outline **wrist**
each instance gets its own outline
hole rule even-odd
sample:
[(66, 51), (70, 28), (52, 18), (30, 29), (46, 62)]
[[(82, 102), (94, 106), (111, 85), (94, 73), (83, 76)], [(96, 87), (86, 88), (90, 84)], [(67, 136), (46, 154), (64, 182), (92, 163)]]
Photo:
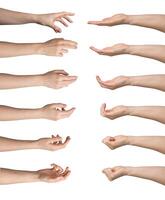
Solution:
[(28, 173), (28, 177), (29, 181), (26, 182), (39, 182), (40, 181), (38, 171), (29, 171)]
[(127, 166), (123, 168), (125, 168), (125, 175), (129, 176), (133, 176), (134, 167)]
[(31, 14), (31, 19), (33, 23), (41, 24), (40, 19), (40, 14)]
[(134, 110), (134, 106), (126, 106), (126, 109), (127, 115), (133, 116), (134, 114), (133, 115)]

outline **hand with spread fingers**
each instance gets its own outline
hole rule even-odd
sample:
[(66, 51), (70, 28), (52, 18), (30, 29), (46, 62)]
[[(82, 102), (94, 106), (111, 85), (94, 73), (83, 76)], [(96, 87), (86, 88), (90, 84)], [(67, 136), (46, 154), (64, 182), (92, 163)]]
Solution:
[(126, 107), (127, 108), (128, 107), (121, 105), (122, 106), (117, 106), (111, 109), (106, 109), (106, 104), (102, 104), (101, 108), (100, 109), (100, 113), (102, 116), (112, 120), (126, 115), (128, 114), (127, 111)]
[(0, 25), (16, 25), (21, 24), (36, 23), (42, 25), (47, 26), (51, 28), (57, 33), (63, 32), (62, 31), (62, 30), (56, 23), (58, 22), (64, 26), (67, 27), (69, 23), (72, 23), (72, 21), (71, 17), (74, 16), (74, 13), (70, 12), (66, 12), (66, 11), (54, 13), (40, 14), (36, 14), (19, 12), (0, 8)]
[(120, 14), (116, 14), (110, 17), (102, 19), (103, 20), (93, 21), (88, 21), (88, 24), (96, 25), (101, 26), (111, 26), (127, 24), (130, 25), (134, 25), (148, 28), (152, 28), (160, 31), (165, 32), (165, 15), (163, 14), (152, 14), (134, 15), (127, 15), (122, 13)]
[(73, 15), (74, 17), (74, 13), (63, 11), (64, 12), (53, 13), (43, 14), (37, 15), (37, 20), (39, 24), (50, 27), (51, 28), (57, 33), (61, 33), (62, 31), (62, 29), (58, 26), (57, 26), (56, 22), (58, 22), (63, 25), (63, 26), (68, 27), (68, 24), (73, 22), (71, 18)]
[(45, 182), (56, 182), (64, 180), (69, 176), (71, 172), (67, 166), (65, 170), (61, 167), (55, 164), (50, 165), (52, 166), (52, 168), (44, 169), (40, 170), (37, 172), (39, 180)]
[(123, 146), (128, 144), (128, 137), (123, 135), (119, 135), (114, 137), (108, 136), (106, 137), (101, 141), (112, 150)]
[(105, 174), (109, 181), (112, 181), (118, 178), (125, 176), (131, 176), (140, 178), (145, 179), (146, 179), (159, 183), (163, 185), (165, 185), (165, 175), (164, 177), (165, 171), (165, 167), (161, 166), (149, 166), (135, 167), (119, 166), (115, 166), (117, 167), (109, 168), (105, 168), (103, 171), (104, 175)]
[(49, 168), (43, 169), (36, 171), (27, 171), (10, 169), (4, 168), (0, 168), (0, 185), (12, 184), (21, 183), (40, 182), (45, 182), (52, 183), (64, 180), (66, 180), (68, 176), (69, 176), (71, 172), (67, 166), (65, 170), (63, 168), (55, 164), (50, 165), (53, 167)]
[(101, 79), (98, 75), (96, 78), (96, 79), (102, 88), (110, 89), (112, 90), (125, 86), (129, 84), (128, 77), (124, 76), (119, 76), (111, 80), (104, 81), (102, 80)]

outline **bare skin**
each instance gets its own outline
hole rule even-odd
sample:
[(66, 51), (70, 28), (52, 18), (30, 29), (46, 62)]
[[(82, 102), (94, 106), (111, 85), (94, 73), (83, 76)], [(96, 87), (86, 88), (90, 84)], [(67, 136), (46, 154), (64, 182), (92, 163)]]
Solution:
[(109, 80), (103, 81), (98, 75), (96, 78), (101, 87), (108, 89), (114, 90), (115, 89), (126, 86), (137, 86), (151, 88), (161, 90), (161, 91), (165, 91), (165, 75), (157, 74), (159, 75), (152, 75), (134, 76), (120, 76), (116, 77), (111, 80)]
[(19, 88), (37, 86), (42, 86), (55, 89), (58, 89), (69, 86), (71, 84), (77, 80), (77, 76), (70, 76), (66, 71), (62, 70), (54, 70), (43, 74), (29, 75), (17, 75), (0, 73), (0, 89), (8, 89)]
[(50, 165), (53, 167), (49, 168), (43, 169), (36, 171), (25, 171), (10, 169), (0, 168), (0, 183), (1, 185), (10, 184), (22, 183), (37, 182), (43, 182), (52, 183), (61, 181), (66, 180), (66, 179), (70, 174), (71, 172), (67, 166), (65, 170), (59, 166), (55, 164)]
[(110, 181), (112, 181), (123, 176), (132, 176), (140, 178), (146, 179), (159, 183), (163, 185), (165, 185), (165, 167), (159, 166), (151, 166), (135, 167), (119, 166), (115, 166), (117, 167), (109, 168), (105, 168), (103, 171), (103, 172), (109, 180)]
[(140, 147), (146, 148), (157, 151), (161, 153), (165, 154), (165, 136), (132, 136), (122, 135), (118, 135), (114, 137), (109, 136), (105, 137), (102, 141), (104, 144), (112, 150), (113, 150), (120, 147), (128, 145)]
[(68, 135), (65, 139), (63, 143), (63, 138), (58, 135), (54, 136), (53, 134), (51, 137), (46, 138), (42, 138), (35, 140), (21, 140), (8, 138), (4, 137), (0, 137), (0, 152), (11, 151), (19, 150), (32, 149), (39, 149), (52, 151), (56, 151), (62, 149), (66, 147), (70, 141), (70, 137)]
[(58, 120), (70, 117), (73, 112), (74, 112), (75, 108), (72, 108), (68, 110), (66, 108), (66, 104), (58, 103), (52, 103), (54, 104), (49, 104), (44, 106), (40, 108), (28, 109), (21, 108), (17, 108), (1, 105), (0, 108), (0, 121), (20, 120), (29, 119), (45, 119), (57, 121)]
[(60, 12), (56, 13), (40, 14), (25, 13), (14, 11), (9, 10), (1, 8), (0, 9), (0, 25), (14, 25), (32, 23), (36, 23), (42, 25), (47, 26), (51, 28), (57, 33), (63, 32), (62, 31), (62, 30), (58, 25), (57, 27), (56, 22), (60, 22), (63, 26), (68, 27), (68, 24), (73, 22), (72, 21), (71, 17), (74, 16), (74, 13), (68, 12)]
[(88, 24), (96, 25), (101, 26), (113, 26), (126, 24), (130, 25), (134, 25), (144, 27), (155, 29), (160, 31), (165, 32), (165, 15), (161, 14), (153, 14), (135, 15), (117, 14), (110, 17), (105, 18), (101, 20), (95, 21), (89, 21)]
[(165, 122), (165, 107), (163, 106), (126, 106), (120, 105), (122, 106), (117, 106), (111, 109), (106, 109), (106, 104), (102, 104), (102, 105), (100, 109), (100, 113), (102, 116), (112, 120), (120, 117), (128, 115), (131, 116), (135, 116), (140, 117), (157, 121), (164, 124)]
[(20, 56), (31, 55), (37, 55), (56, 56), (61, 57), (66, 53), (68, 53), (68, 49), (76, 49), (77, 47), (77, 43), (73, 41), (69, 40), (66, 40), (62, 38), (54, 39), (52, 39), (45, 42), (39, 43), (18, 43), (4, 42), (0, 42), (0, 56), (1, 58), (8, 57)]
[(139, 56), (154, 59), (164, 63), (165, 61), (165, 45), (131, 45), (120, 43), (118, 44), (116, 44), (110, 47), (108, 47), (101, 49), (96, 48), (93, 46), (90, 47), (91, 50), (99, 54), (99, 55), (114, 56), (118, 55), (127, 54)]

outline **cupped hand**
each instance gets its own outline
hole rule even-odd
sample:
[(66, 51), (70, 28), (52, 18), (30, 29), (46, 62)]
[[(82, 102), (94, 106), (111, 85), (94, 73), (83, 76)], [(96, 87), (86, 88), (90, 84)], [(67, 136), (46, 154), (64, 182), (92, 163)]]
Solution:
[(123, 146), (128, 144), (128, 141), (127, 136), (121, 135), (119, 135), (114, 137), (108, 136), (106, 137), (101, 141), (112, 150)]
[(120, 177), (127, 175), (127, 172), (126, 167), (120, 166), (115, 166), (117, 167), (109, 168), (105, 168), (102, 172), (105, 174), (109, 181), (112, 181)]
[(44, 106), (43, 108), (42, 106), (42, 114), (43, 118), (49, 119), (50, 120), (54, 120), (54, 121), (70, 117), (70, 115), (74, 112), (75, 108), (72, 108), (68, 110), (66, 110), (66, 104), (58, 103), (52, 103), (54, 104), (49, 104)]
[(47, 87), (55, 89), (59, 89), (65, 87), (66, 87), (71, 84), (77, 80), (77, 76), (69, 76), (69, 75), (66, 71), (62, 70), (52, 70), (54, 71), (50, 71), (44, 74), (43, 74), (42, 78), (43, 76), (43, 85)]
[(62, 149), (66, 147), (70, 141), (72, 139), (68, 136), (66, 137), (64, 143), (62, 138), (63, 137), (61, 137), (58, 135), (54, 136), (53, 134), (50, 138), (41, 138), (38, 140), (37, 141), (38, 146), (37, 144), (37, 146), (41, 149), (52, 151), (54, 151)]
[(127, 54), (127, 50), (129, 46), (127, 44), (119, 43), (120, 44), (116, 44), (110, 47), (108, 47), (101, 49), (96, 48), (93, 46), (90, 47), (91, 50), (99, 54), (100, 55), (112, 56), (124, 54)]
[(96, 79), (100, 85), (100, 86), (104, 88), (113, 90), (127, 85), (129, 84), (128, 77), (124, 76), (120, 76), (113, 78), (115, 79), (105, 81), (101, 80), (102, 79), (98, 76), (96, 76)]
[(47, 182), (56, 182), (64, 180), (69, 176), (71, 172), (67, 166), (65, 170), (61, 167), (55, 164), (50, 165), (53, 167), (51, 168), (44, 169), (37, 171), (38, 176), (40, 181)]
[(106, 104), (102, 104), (102, 105), (100, 109), (100, 113), (102, 116), (112, 120), (123, 116), (128, 115), (127, 106), (122, 106), (124, 105), (113, 107), (115, 108), (110, 109), (106, 109)]

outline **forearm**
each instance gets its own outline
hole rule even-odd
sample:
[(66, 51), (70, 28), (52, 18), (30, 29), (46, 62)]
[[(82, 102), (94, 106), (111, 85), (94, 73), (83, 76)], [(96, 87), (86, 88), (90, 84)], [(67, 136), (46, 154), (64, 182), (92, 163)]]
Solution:
[(152, 167), (127, 167), (127, 172), (128, 170), (127, 175), (129, 176), (133, 176), (145, 179), (151, 180), (159, 183), (165, 185), (165, 167), (153, 166), (155, 167), (150, 166)]
[(128, 82), (129, 84), (127, 85), (138, 86), (152, 88), (157, 89), (163, 91), (165, 91), (165, 75), (146, 75), (142, 76), (132, 76), (128, 77)]
[(165, 62), (165, 45), (128, 45), (127, 50), (126, 48), (126, 53), (131, 54), (129, 55), (134, 55), (150, 58), (157, 60), (161, 62)]
[(21, 171), (9, 169), (0, 168), (0, 182), (1, 186), (3, 184), (9, 184), (22, 183), (35, 182), (39, 181), (38, 175), (37, 171)]
[(15, 108), (7, 106), (5, 106), (1, 105), (0, 108), (0, 121), (6, 121), (15, 120), (32, 119), (39, 119), (44, 117), (43, 114), (42, 110), (41, 108), (33, 109), (27, 109)]
[(1, 72), (0, 77), (0, 89), (9, 89), (16, 88), (27, 87), (38, 86), (42, 86), (43, 84), (43, 79), (42, 75), (18, 75), (6, 74), (2, 74)]
[(19, 24), (34, 23), (38, 23), (38, 15), (29, 13), (25, 13), (13, 11), (1, 8), (0, 9), (0, 25), (10, 25)]
[(162, 123), (165, 123), (165, 107), (163, 106), (129, 106), (128, 108), (127, 106), (128, 114), (128, 115), (132, 116), (136, 116), (149, 119), (155, 120)]
[(144, 15), (127, 15), (126, 21), (128, 24), (140, 26), (150, 28), (156, 29), (160, 31), (165, 32), (165, 15), (161, 14), (146, 14)]
[(159, 152), (165, 154), (165, 136), (127, 136), (128, 145), (138, 146), (141, 147), (151, 149)]
[(38, 141), (36, 140), (19, 140), (13, 139), (2, 137), (0, 137), (0, 152), (7, 151), (23, 150), (24, 149), (39, 149)]
[(14, 43), (4, 42), (0, 42), (0, 57), (7, 57), (20, 56), (27, 55), (40, 54), (40, 49), (42, 45), (41, 43)]

